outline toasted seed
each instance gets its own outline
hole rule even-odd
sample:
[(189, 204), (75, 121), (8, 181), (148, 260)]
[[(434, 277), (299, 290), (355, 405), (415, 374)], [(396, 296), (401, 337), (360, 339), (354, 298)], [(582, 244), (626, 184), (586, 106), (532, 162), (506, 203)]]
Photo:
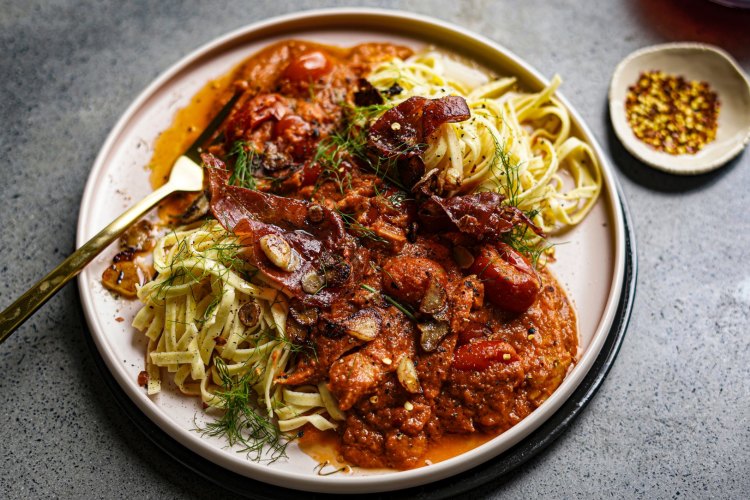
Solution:
[(325, 282), (324, 277), (315, 271), (311, 271), (304, 276), (303, 276), (301, 280), (302, 288), (306, 293), (310, 294), (314, 294), (320, 291), (325, 286)]
[(370, 308), (366, 308), (355, 313), (344, 322), (344, 326), (348, 334), (361, 340), (370, 341), (376, 338), (380, 332), (381, 328), (381, 317), (377, 310)]
[(420, 343), (423, 349), (428, 352), (435, 350), (442, 339), (449, 331), (449, 326), (447, 322), (431, 319), (424, 322), (416, 324), (421, 332), (421, 336)]
[(455, 261), (459, 268), (464, 269), (468, 269), (472, 265), (474, 261), (474, 257), (471, 253), (466, 247), (460, 246), (455, 246), (452, 251), (452, 254)]
[(397, 370), (397, 377), (402, 386), (410, 393), (421, 393), (422, 389), (418, 379), (418, 375), (413, 362), (408, 356), (403, 356), (400, 361)]
[(295, 258), (293, 250), (289, 244), (282, 236), (275, 234), (268, 234), (260, 238), (260, 246), (267, 258), (276, 266), (286, 271), (294, 271), (298, 264), (298, 258)]
[(426, 314), (433, 314), (437, 313), (445, 308), (447, 304), (447, 294), (444, 288), (437, 279), (432, 278), (430, 281), (420, 304), (419, 310)]
[(238, 317), (241, 323), (247, 327), (251, 327), (256, 326), (258, 322), (260, 317), (261, 311), (259, 304), (254, 300), (250, 300), (241, 306), (238, 312)]

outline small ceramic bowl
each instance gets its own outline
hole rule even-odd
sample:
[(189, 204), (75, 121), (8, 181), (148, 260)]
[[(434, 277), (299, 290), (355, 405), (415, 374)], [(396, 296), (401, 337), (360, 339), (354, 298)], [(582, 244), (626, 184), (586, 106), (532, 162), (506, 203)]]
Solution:
[[(626, 149), (632, 154), (647, 164), (664, 171), (676, 174), (688, 175), (704, 173), (719, 167), (741, 152), (750, 139), (750, 83), (740, 67), (728, 53), (713, 46), (695, 43), (670, 43), (641, 49), (627, 56), (616, 68), (612, 78), (609, 94), (610, 115), (615, 132)], [(658, 151), (637, 138), (628, 123), (625, 111), (625, 102), (628, 88), (636, 83), (641, 72), (659, 70), (669, 74), (682, 76), (689, 80), (706, 81), (718, 96), (720, 106), (716, 138), (695, 154), (674, 155)]]

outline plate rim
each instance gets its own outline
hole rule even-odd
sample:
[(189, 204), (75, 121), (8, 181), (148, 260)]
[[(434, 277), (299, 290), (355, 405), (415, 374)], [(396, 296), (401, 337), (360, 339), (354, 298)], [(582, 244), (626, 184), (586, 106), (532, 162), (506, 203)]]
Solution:
[[(271, 18), (239, 28), (212, 40), (186, 55), (156, 78), (133, 101), (110, 132), (95, 160), (85, 187), (80, 209), (77, 233), (77, 246), (81, 245), (91, 226), (87, 224), (94, 197), (96, 181), (117, 139), (140, 108), (170, 79), (226, 44), (255, 40), (266, 30), (276, 28), (285, 33), (284, 26), (306, 22), (308, 30), (322, 29), (318, 24), (341, 22), (348, 17), (367, 18), (367, 26), (395, 35), (407, 33), (414, 40), (427, 39), (403, 28), (394, 33), (382, 21), (412, 22), (422, 27), (431, 27), (463, 37), (522, 69), (526, 76), (541, 86), (549, 82), (538, 71), (505, 47), (467, 29), (426, 16), (400, 11), (364, 8), (335, 8), (304, 11)], [(612, 232), (614, 257), (613, 262), (614, 274), (601, 319), (591, 343), (575, 368), (588, 365), (578, 370), (577, 383), (565, 385), (567, 396), (559, 387), (541, 407), (549, 413), (529, 434), (550, 418), (577, 388), (590, 370), (606, 339), (605, 333), (613, 323), (624, 279), (625, 249), (624, 216), (613, 169), (595, 137), (581, 117), (564, 96), (558, 93), (558, 97), (564, 103), (581, 135), (594, 150), (601, 163), (603, 180), (608, 196), (602, 201), (610, 212), (609, 220), (615, 222)], [(484, 452), (470, 461), (456, 463), (456, 457), (429, 467), (385, 476), (321, 477), (250, 467), (254, 479), (278, 485), (293, 480), (300, 489), (325, 492), (383, 491), (414, 486), (459, 473), (490, 459), (487, 447)], [(129, 397), (149, 419), (173, 438), (186, 444), (194, 452), (231, 471), (248, 476), (247, 461), (238, 463), (223, 450), (212, 447), (169, 421), (164, 422), (152, 404), (124, 374), (104, 339), (94, 333), (101, 332), (91, 301), (89, 286), (83, 274), (78, 279), (79, 291), (86, 319), (98, 351), (114, 377)], [(517, 426), (505, 432), (511, 447), (526, 437)], [(381, 19), (381, 24), (374, 24), (374, 18)], [(445, 47), (459, 46), (455, 42)], [(329, 25), (329, 32), (337, 29)], [(474, 449), (480, 451), (486, 444)], [(449, 469), (453, 472), (440, 474)]]

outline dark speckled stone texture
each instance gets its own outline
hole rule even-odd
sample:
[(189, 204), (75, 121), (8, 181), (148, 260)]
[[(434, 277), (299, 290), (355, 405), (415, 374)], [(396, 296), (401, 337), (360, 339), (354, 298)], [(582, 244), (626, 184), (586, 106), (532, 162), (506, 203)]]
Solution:
[[(585, 118), (614, 161), (634, 218), (640, 262), (638, 293), (631, 325), (618, 360), (594, 401), (555, 445), (508, 479), (475, 493), (478, 498), (550, 497), (555, 498), (747, 498), (750, 493), (750, 319), (750, 270), (746, 269), (750, 244), (750, 152), (712, 174), (682, 179), (652, 171), (626, 154), (607, 125), (606, 97), (609, 78), (617, 62), (636, 48), (667, 41), (696, 40), (717, 44), (733, 54), (747, 72), (750, 68), (750, 15), (697, 0), (438, 1), (411, 0), (408, 9), (453, 21), (499, 41), (548, 75), (558, 72), (565, 77), (564, 91)], [(308, 8), (337, 5), (330, 1), (216, 2), (4, 1), (0, 1), (0, 151), (3, 157), (0, 190), (0, 307), (5, 306), (72, 250), (80, 196), (92, 162), (111, 127), (133, 98), (157, 75), (188, 52), (216, 36), (259, 19)], [(0, 348), (0, 420), (0, 498), (71, 497), (106, 498), (214, 497), (216, 490), (168, 459), (119, 414), (85, 346), (82, 314), (75, 284), (68, 285)], [(352, 4), (405, 8), (401, 1), (348, 2)]]

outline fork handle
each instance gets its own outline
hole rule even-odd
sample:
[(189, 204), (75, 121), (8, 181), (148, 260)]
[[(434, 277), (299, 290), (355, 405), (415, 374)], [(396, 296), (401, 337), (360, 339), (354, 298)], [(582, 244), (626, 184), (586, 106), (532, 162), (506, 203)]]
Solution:
[(168, 183), (151, 193), (122, 214), (97, 234), (69, 256), (58, 266), (33, 286), (0, 314), (0, 345), (12, 333), (32, 314), (48, 300), (64, 285), (79, 273), (83, 268), (88, 263), (115, 240), (130, 226), (144, 215), (167, 196), (178, 189)]

